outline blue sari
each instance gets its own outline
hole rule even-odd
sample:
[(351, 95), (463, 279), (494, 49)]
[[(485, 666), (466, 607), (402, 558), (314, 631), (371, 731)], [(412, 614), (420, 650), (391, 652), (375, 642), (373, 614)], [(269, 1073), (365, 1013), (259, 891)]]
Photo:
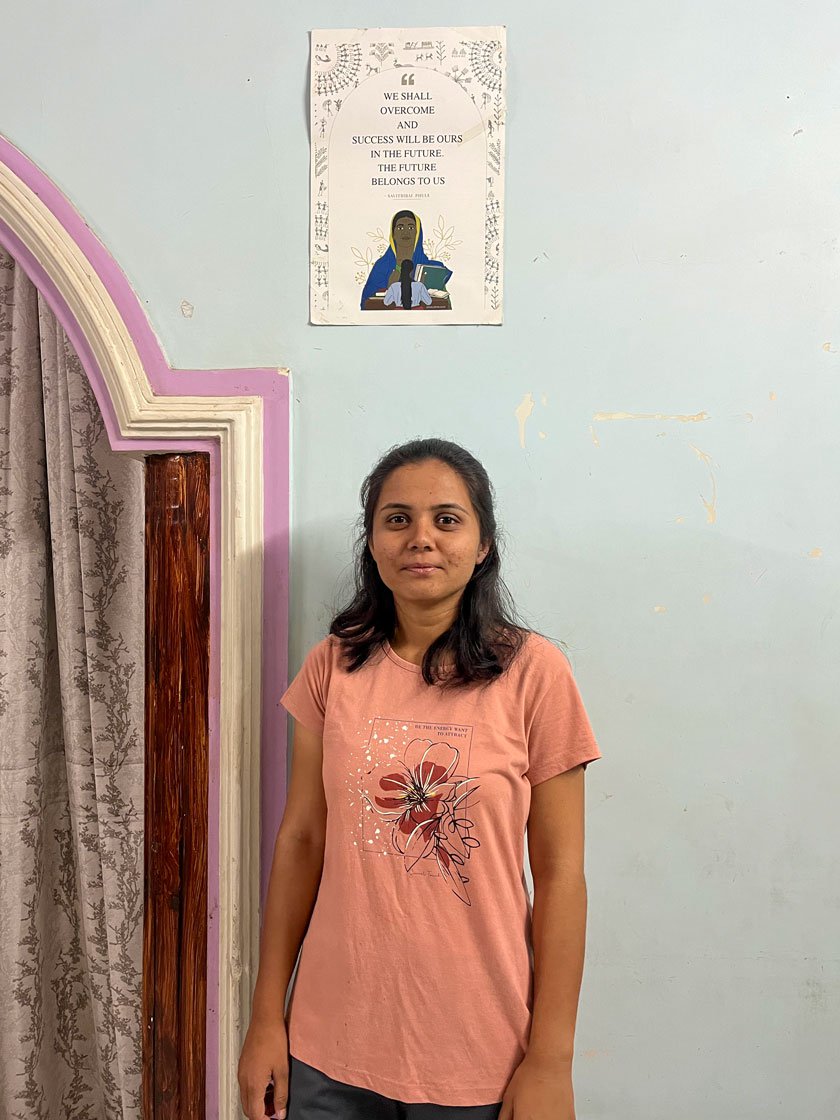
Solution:
[[(363, 310), (367, 299), (377, 291), (386, 290), (389, 285), (389, 279), (393, 271), (400, 271), (393, 246), (389, 245), (388, 249), (373, 265), (362, 292), (360, 306)], [(443, 262), (431, 259), (427, 256), (423, 248), (423, 233), (420, 218), (415, 214), (418, 232), (418, 236), (412, 257), (413, 264), (428, 264), (446, 268)], [(449, 269), (449, 275), (447, 281), (452, 274)]]

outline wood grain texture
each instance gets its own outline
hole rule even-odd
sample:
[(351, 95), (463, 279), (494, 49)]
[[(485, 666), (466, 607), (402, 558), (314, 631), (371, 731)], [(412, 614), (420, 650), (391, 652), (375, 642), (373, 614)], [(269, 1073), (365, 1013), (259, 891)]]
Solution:
[(143, 1120), (205, 1120), (206, 1046), (208, 759), (209, 607), (209, 455), (202, 453), (147, 456), (146, 461), (146, 561), (145, 890), (143, 991)]

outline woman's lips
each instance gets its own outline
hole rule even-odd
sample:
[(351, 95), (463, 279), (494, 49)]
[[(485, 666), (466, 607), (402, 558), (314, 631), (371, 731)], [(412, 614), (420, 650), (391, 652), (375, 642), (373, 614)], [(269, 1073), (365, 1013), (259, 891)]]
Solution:
[(436, 566), (428, 565), (417, 565), (413, 566), (407, 566), (404, 570), (420, 575), (430, 573), (440, 569)]

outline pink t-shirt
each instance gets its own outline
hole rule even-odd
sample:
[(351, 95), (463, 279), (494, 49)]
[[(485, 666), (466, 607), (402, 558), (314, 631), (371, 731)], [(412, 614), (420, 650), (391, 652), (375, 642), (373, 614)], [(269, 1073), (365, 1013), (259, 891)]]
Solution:
[(567, 659), (550, 641), (532, 632), (506, 673), (491, 683), (449, 691), (424, 683), (420, 669), (385, 646), (353, 674), (341, 666), (339, 639), (330, 636), (314, 646), (281, 702), (298, 722), (323, 735), (323, 779), (328, 812), (324, 866), (316, 902), (302, 947), (289, 1007), (290, 1054), (335, 1079), (404, 1102), (467, 1106), (499, 1102), (527, 1047), (532, 1007), (531, 905), (524, 874), (524, 839), (532, 785), (601, 756)]

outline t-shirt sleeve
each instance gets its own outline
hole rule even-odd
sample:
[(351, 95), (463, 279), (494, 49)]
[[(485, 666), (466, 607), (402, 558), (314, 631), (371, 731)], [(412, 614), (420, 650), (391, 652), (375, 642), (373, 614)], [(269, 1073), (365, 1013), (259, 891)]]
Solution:
[(324, 726), (327, 698), (331, 673), (331, 652), (330, 639), (326, 638), (311, 649), (306, 656), (300, 669), (281, 698), (280, 702), (293, 718), (309, 729), (322, 734)]
[(530, 717), (526, 722), (529, 764), (526, 776), (532, 786), (582, 764), (585, 768), (588, 763), (602, 757), (570, 665), (560, 650), (546, 640), (533, 666), (536, 684)]

